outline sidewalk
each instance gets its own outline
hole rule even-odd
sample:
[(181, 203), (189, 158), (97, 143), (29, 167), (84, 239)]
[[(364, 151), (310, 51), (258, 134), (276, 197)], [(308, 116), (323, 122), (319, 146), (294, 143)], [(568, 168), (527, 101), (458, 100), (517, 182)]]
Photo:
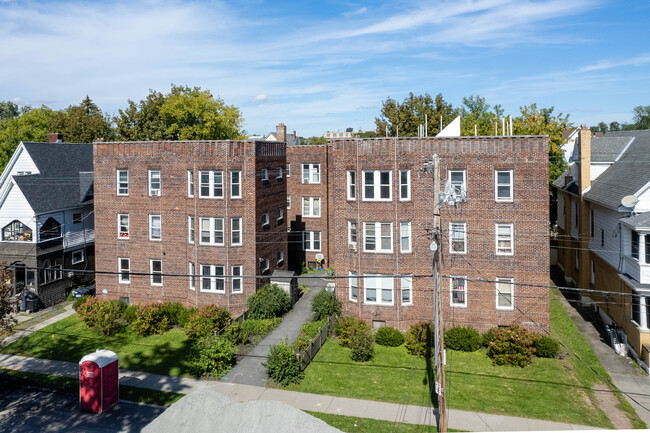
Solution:
[[(299, 283), (307, 285), (311, 290), (302, 296), (284, 317), (280, 325), (268, 335), (249, 353), (241, 359), (229, 373), (221, 379), (226, 382), (264, 387), (266, 383), (266, 369), (262, 364), (266, 359), (271, 345), (278, 345), (285, 337), (290, 343), (300, 335), (302, 324), (310, 320), (312, 315), (311, 306), (311, 301), (314, 295), (327, 284), (319, 278), (311, 278), (299, 278)], [(319, 274), (310, 274), (314, 277)]]
[[(375, 419), (395, 422), (428, 425), (435, 426), (435, 420), (432, 408), (329, 396), (266, 388), (255, 386), (166, 376), (123, 370), (120, 374), (120, 384), (150, 389), (183, 393), (190, 393), (199, 389), (210, 389), (241, 402), (260, 400), (269, 400), (280, 401), (302, 410)], [(494, 415), (449, 409), (448, 414), (448, 427), (468, 431), (541, 431), (564, 430), (596, 430), (594, 427), (499, 415)], [(74, 363), (8, 355), (0, 355), (0, 371), (5, 368), (9, 369), (77, 378), (79, 365)]]
[(38, 320), (38, 315), (47, 315), (47, 310), (43, 310), (43, 312), (36, 313), (37, 317), (22, 316), (18, 316), (19, 323), (18, 326), (20, 328), (22, 323), (31, 320), (35, 320), (36, 323), (14, 333), (0, 342), (0, 347), (7, 345), (23, 337), (39, 330), (54, 323), (72, 315), (76, 313), (71, 302), (64, 307), (62, 312), (52, 316), (45, 320)]

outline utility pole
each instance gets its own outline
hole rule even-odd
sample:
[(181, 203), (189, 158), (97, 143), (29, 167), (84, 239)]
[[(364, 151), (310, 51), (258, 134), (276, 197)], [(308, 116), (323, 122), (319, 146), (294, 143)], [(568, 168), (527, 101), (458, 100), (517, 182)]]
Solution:
[(440, 217), (440, 211), (442, 200), (440, 185), (440, 163), (438, 154), (434, 154), (431, 161), (425, 164), (425, 171), (433, 174), (434, 198), (433, 233), (433, 240), (430, 248), (433, 252), (433, 279), (434, 301), (434, 360), (436, 368), (436, 379), (435, 388), (438, 399), (438, 410), (436, 415), (439, 432), (447, 432), (447, 418), (445, 388), (444, 361), (444, 344), (442, 310), (441, 306), (442, 300), (440, 285), (440, 258), (441, 254)]

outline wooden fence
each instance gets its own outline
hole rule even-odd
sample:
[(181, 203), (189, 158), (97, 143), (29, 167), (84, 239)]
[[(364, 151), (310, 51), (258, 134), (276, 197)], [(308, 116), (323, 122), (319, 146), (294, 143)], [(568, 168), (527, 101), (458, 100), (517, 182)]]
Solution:
[(336, 323), (336, 316), (330, 316), (323, 327), (319, 331), (317, 335), (310, 342), (307, 348), (296, 355), (300, 364), (301, 371), (304, 371), (311, 362), (321, 347), (327, 339), (330, 332), (333, 330)]

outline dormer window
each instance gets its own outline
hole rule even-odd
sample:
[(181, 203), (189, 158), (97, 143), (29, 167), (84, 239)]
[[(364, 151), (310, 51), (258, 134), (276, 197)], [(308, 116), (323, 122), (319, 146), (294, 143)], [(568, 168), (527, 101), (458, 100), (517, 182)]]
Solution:
[(2, 237), (2, 241), (8, 241), (31, 242), (32, 240), (32, 230), (28, 226), (17, 220), (15, 220), (3, 228)]
[(61, 237), (61, 224), (53, 218), (48, 218), (43, 225), (39, 228), (39, 240), (42, 241), (53, 239)]

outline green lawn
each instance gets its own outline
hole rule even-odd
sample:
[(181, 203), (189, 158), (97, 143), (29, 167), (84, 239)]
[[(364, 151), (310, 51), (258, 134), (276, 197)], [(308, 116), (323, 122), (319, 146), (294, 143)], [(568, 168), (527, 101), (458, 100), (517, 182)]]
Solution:
[[(541, 419), (608, 428), (614, 427), (597, 405), (591, 386), (602, 380), (590, 369), (562, 348), (561, 359), (534, 359), (532, 365), (522, 368), (493, 365), (483, 350), (471, 353), (447, 351), (446, 379), (447, 401), (448, 408)], [(431, 405), (425, 361), (408, 354), (404, 346), (393, 348), (377, 346), (372, 360), (365, 363), (355, 363), (349, 359), (349, 349), (340, 347), (334, 339), (330, 339), (323, 346), (310, 366), (306, 370), (303, 382), (291, 385), (287, 389), (312, 393), (424, 406)], [(557, 298), (559, 293), (553, 292), (551, 304), (551, 333), (603, 376), (607, 376), (601, 364)], [(626, 401), (621, 399), (621, 405), (636, 428), (644, 426)]]
[[(309, 414), (324, 421), (328, 424), (344, 432), (353, 433), (365, 433), (369, 432), (376, 433), (410, 433), (437, 432), (437, 426), (431, 426), (402, 423), (347, 416), (306, 411)], [(447, 429), (451, 432), (456, 432), (461, 430)]]
[(161, 335), (143, 337), (134, 332), (128, 327), (116, 335), (108, 337), (102, 336), (87, 328), (77, 316), (73, 315), (18, 340), (0, 350), (2, 353), (73, 362), (77, 362), (85, 355), (99, 349), (113, 350), (119, 357), (120, 368), (125, 369), (167, 375), (178, 376), (189, 375), (188, 366), (186, 359), (191, 343), (182, 329), (173, 329)]

